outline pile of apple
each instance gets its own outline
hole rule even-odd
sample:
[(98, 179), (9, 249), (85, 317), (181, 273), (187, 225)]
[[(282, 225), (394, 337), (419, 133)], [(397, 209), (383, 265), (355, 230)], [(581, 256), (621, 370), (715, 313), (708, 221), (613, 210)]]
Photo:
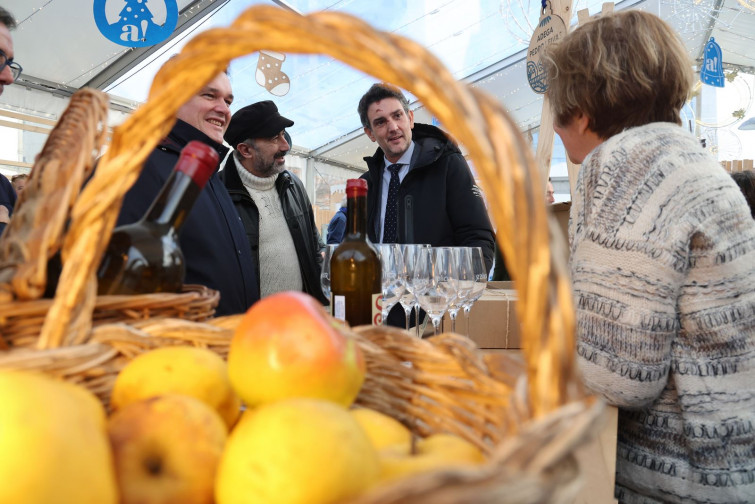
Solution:
[(185, 346), (165, 347), (142, 354), (127, 364), (116, 378), (110, 405), (113, 412), (108, 418), (101, 403), (85, 388), (41, 375), (17, 371), (0, 371), (0, 472), (5, 480), (0, 487), (0, 502), (19, 504), (77, 503), (107, 504), (111, 503), (324, 504), (342, 501), (399, 478), (436, 468), (483, 463), (484, 458), (477, 447), (451, 434), (437, 434), (416, 441), (405, 425), (374, 410), (351, 407), (365, 378), (365, 361), (357, 344), (337, 330), (317, 302), (304, 294), (288, 292), (262, 299), (245, 314), (232, 339), (227, 362), (210, 350)]

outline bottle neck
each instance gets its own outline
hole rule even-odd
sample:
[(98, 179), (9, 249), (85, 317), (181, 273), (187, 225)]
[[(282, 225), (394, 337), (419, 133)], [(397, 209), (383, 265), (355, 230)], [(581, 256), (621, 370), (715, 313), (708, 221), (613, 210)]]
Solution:
[(143, 221), (170, 226), (178, 232), (185, 221), (194, 203), (202, 190), (190, 176), (180, 171), (174, 170), (158, 195), (144, 216)]
[(367, 200), (366, 196), (354, 196), (347, 199), (347, 214), (346, 231), (347, 235), (354, 235), (362, 240), (366, 237), (367, 221)]

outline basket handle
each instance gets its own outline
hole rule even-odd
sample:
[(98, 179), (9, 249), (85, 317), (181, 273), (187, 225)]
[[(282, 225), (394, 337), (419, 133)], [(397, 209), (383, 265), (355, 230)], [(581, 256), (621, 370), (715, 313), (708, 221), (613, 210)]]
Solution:
[[(154, 78), (148, 102), (114, 130), (111, 146), (101, 160), (95, 177), (83, 192), (73, 212), (73, 225), (63, 247), (69, 257), (82, 257), (78, 265), (66, 264), (60, 281), (71, 287), (59, 292), (54, 307), (90, 306), (95, 268), (114, 226), (123, 196), (136, 179), (143, 161), (173, 126), (178, 108), (227, 66), (231, 59), (264, 49), (287, 53), (327, 54), (359, 70), (412, 92), (467, 150), (477, 170), (498, 230), (499, 241), (520, 295), (517, 310), (525, 343), (531, 405), (538, 417), (564, 403), (569, 384), (574, 383), (574, 317), (570, 284), (562, 252), (564, 244), (553, 218), (548, 217), (541, 189), (543, 185), (528, 146), (502, 105), (484, 93), (455, 80), (439, 60), (420, 45), (398, 35), (377, 31), (361, 20), (345, 14), (324, 11), (304, 16), (276, 7), (258, 6), (246, 9), (230, 27), (209, 30), (198, 35), (185, 46), (179, 55), (166, 63)], [(62, 344), (62, 331), (51, 330), (46, 345)]]

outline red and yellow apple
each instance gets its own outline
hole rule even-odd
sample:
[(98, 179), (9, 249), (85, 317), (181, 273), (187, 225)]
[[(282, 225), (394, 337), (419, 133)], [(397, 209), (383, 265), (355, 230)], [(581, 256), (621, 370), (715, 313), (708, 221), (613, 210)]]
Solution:
[(228, 366), (231, 384), (243, 401), (250, 407), (286, 398), (301, 397), (325, 399), (347, 407), (354, 401), (364, 380), (366, 369), (364, 358), (356, 342), (337, 330), (319, 303), (309, 295), (298, 292), (282, 292), (262, 299), (250, 308), (243, 317), (233, 336), (228, 355)]
[(108, 422), (108, 433), (112, 448), (116, 475), (122, 504), (212, 504), (216, 472), (227, 437), (227, 428), (218, 413), (204, 402), (188, 395), (168, 394), (133, 402), (112, 414)]

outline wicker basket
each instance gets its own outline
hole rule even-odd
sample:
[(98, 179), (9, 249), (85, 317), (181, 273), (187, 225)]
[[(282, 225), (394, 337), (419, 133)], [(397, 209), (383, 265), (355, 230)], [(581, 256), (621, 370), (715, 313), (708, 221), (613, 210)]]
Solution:
[[(83, 342), (92, 326), (106, 323), (164, 317), (175, 317), (202, 322), (213, 316), (219, 299), (219, 293), (203, 286), (188, 285), (178, 294), (166, 293), (123, 296), (89, 296), (86, 301), (94, 303), (89, 309), (75, 310), (66, 325), (52, 310), (53, 300), (42, 298), (47, 282), (48, 260), (60, 252), (65, 236), (66, 224), (76, 206), (81, 186), (91, 175), (105, 138), (108, 103), (107, 95), (96, 90), (84, 89), (74, 94), (67, 108), (51, 133), (32, 170), (26, 190), (21, 193), (13, 218), (0, 239), (0, 348), (17, 347), (41, 347), (78, 344)], [(66, 336), (66, 340), (54, 342), (46, 334), (53, 329)], [(63, 256), (63, 261), (77, 268), (77, 257)], [(68, 285), (61, 284), (61, 290), (69, 289)]]
[(239, 316), (218, 318), (204, 323), (167, 319), (90, 326), (95, 296), (94, 271), (113, 227), (124, 194), (134, 182), (145, 158), (173, 126), (178, 108), (237, 57), (262, 49), (291, 53), (325, 54), (412, 92), (467, 150), (480, 176), (498, 232), (498, 239), (518, 290), (517, 314), (521, 324), (525, 361), (524, 365), (480, 353), (466, 338), (450, 334), (419, 341), (403, 331), (389, 328), (342, 328), (358, 341), (367, 358), (367, 379), (357, 401), (396, 417), (420, 435), (441, 431), (457, 433), (481, 447), (491, 459), (481, 468), (440, 471), (417, 476), (361, 497), (358, 504), (435, 503), (510, 503), (571, 502), (579, 486), (579, 471), (572, 454), (601, 420), (602, 404), (584, 393), (574, 370), (574, 315), (571, 289), (563, 254), (564, 244), (555, 220), (547, 214), (542, 195), (542, 183), (527, 145), (501, 104), (483, 93), (458, 82), (429, 51), (402, 37), (377, 31), (358, 19), (331, 11), (302, 16), (277, 8), (262, 6), (248, 9), (228, 28), (210, 30), (195, 37), (156, 74), (148, 102), (113, 132), (111, 145), (101, 159), (95, 176), (82, 192), (72, 212), (72, 221), (63, 245), (63, 256), (77, 259), (65, 263), (58, 290), (36, 350), (23, 347), (0, 353), (0, 368), (38, 369), (87, 386), (106, 401), (116, 372), (131, 357), (152, 347), (170, 344), (194, 344), (225, 353)]

